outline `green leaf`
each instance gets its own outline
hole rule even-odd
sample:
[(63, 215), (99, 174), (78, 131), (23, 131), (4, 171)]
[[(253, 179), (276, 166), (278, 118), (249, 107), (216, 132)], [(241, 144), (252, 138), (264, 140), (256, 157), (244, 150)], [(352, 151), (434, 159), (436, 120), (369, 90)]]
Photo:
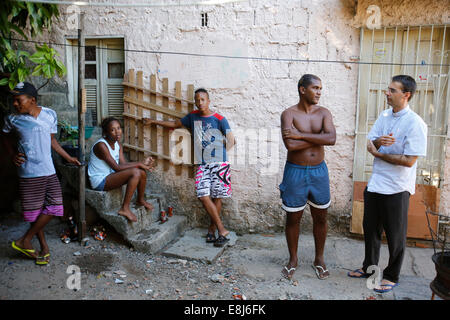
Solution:
[(40, 53), (36, 52), (38, 53), (33, 54), (29, 59), (33, 62), (37, 64), (41, 64), (46, 62), (47, 61), (44, 56)]
[(22, 50), (18, 50), (18, 53), (19, 57), (30, 57), (30, 53), (26, 51)]
[(19, 83), (20, 82), (26, 81), (25, 80), (28, 74), (27, 69), (22, 68), (18, 68), (17, 70), (18, 76)]
[(6, 86), (4, 85), (8, 84), (8, 80), (10, 80), (8, 78), (4, 78), (0, 80), (0, 86)]
[(34, 69), (32, 73), (32, 76), (39, 76), (43, 73), (42, 72), (43, 65), (37, 65)]
[(43, 65), (43, 68), (42, 68), (44, 76), (47, 78), (52, 78), (52, 74), (51, 72), (50, 65)]
[(54, 60), (56, 61), (56, 65), (57, 65), (59, 69), (58, 73), (60, 77), (64, 76), (67, 72), (67, 70), (64, 64), (59, 60)]
[[(18, 35), (22, 38), (27, 39), (27, 34), (35, 35), (44, 32), (49, 32), (53, 19), (59, 17), (59, 12), (58, 5), (54, 4), (45, 4), (22, 1), (10, 0), (0, 1), (0, 70), (11, 74), (7, 84), (12, 88), (17, 84), (19, 80), (23, 80), (31, 74), (50, 78), (56, 75), (63, 76), (66, 70), (63, 64), (58, 64), (55, 57), (59, 55), (55, 49), (49, 47), (45, 44), (41, 46), (36, 46), (36, 51), (32, 52), (18, 48), (12, 49), (11, 44), (9, 39)], [(6, 81), (2, 79), (2, 84)]]

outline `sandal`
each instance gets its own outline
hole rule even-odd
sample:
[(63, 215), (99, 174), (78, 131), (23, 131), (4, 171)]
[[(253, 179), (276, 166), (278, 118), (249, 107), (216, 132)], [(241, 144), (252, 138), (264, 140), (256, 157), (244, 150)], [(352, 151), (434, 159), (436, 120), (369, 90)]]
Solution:
[(371, 274), (366, 273), (364, 272), (360, 269), (355, 269), (357, 270), (353, 270), (352, 272), (357, 274), (359, 275), (352, 275), (351, 272), (348, 272), (347, 275), (348, 277), (357, 278), (369, 278)]
[(296, 268), (294, 267), (288, 269), (286, 265), (282, 270), (281, 273), (283, 277), (289, 280), (291, 279), (295, 272)]
[[(313, 263), (312, 267), (314, 270), (319, 280), (324, 280), (328, 278), (330, 274), (328, 270), (323, 267), (319, 265), (314, 265)], [(329, 274), (326, 274), (327, 273)]]
[(38, 265), (47, 265), (49, 263), (50, 257), (50, 253), (47, 253), (47, 254), (43, 256), (39, 256), (36, 258), (36, 262), (34, 262)]
[[(400, 284), (397, 283), (394, 283), (390, 284), (380, 284), (379, 288), (374, 288), (373, 290), (378, 293), (384, 293), (392, 291), (393, 289), (394, 288)], [(387, 289), (382, 289), (380, 288), (384, 287)]]
[(37, 252), (33, 249), (27, 249), (21, 248), (16, 245), (15, 241), (12, 241), (12, 248), (20, 252), (30, 258), (34, 258), (36, 257), (32, 255), (36, 253)]
[(229, 240), (229, 239), (221, 235), (219, 235), (219, 236), (215, 242), (214, 241), (214, 246), (219, 247), (223, 247)]
[(209, 243), (215, 242), (217, 240), (214, 233), (210, 233), (208, 232), (206, 236), (206, 242)]

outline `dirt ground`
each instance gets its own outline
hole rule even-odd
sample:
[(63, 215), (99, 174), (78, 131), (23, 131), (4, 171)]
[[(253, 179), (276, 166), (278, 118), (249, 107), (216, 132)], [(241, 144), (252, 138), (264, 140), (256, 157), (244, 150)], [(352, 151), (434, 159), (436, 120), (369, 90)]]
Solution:
[[(28, 258), (11, 248), (10, 242), (18, 238), (26, 231), (27, 223), (22, 222), (20, 217), (11, 215), (0, 220), (0, 299), (97, 299), (101, 300), (116, 299), (220, 299), (231, 298), (232, 288), (224, 283), (218, 285), (204, 276), (228, 272), (227, 266), (220, 261), (213, 265), (208, 265), (198, 262), (186, 262), (157, 255), (150, 255), (137, 252), (128, 246), (113, 230), (107, 229), (107, 238), (103, 241), (97, 241), (90, 236), (89, 244), (85, 247), (76, 242), (64, 244), (58, 236), (67, 225), (54, 218), (46, 228), (46, 236), (51, 252), (51, 262), (45, 266), (35, 265), (34, 260)], [(70, 265), (79, 266), (81, 273), (81, 290), (69, 290), (66, 283), (70, 275), (66, 271)], [(39, 244), (35, 238), (34, 247), (38, 248)], [(116, 279), (124, 282), (115, 284)], [(228, 282), (232, 282), (230, 273)]]
[[(87, 246), (81, 246), (79, 242), (63, 243), (58, 235), (68, 226), (59, 219), (53, 219), (45, 230), (51, 252), (51, 263), (41, 267), (11, 248), (11, 241), (19, 238), (29, 226), (20, 217), (13, 213), (0, 215), (0, 300), (40, 299), (45, 300), (195, 300), (232, 300), (243, 295), (249, 300), (263, 299), (270, 300), (381, 300), (404, 299), (430, 299), (429, 283), (435, 276), (434, 267), (431, 261), (432, 249), (409, 248), (402, 271), (403, 293), (376, 294), (367, 288), (364, 280), (348, 278), (347, 271), (359, 266), (363, 252), (363, 242), (330, 235), (327, 241), (325, 256), (331, 275), (326, 281), (318, 280), (311, 267), (314, 251), (314, 242), (311, 235), (300, 235), (301, 261), (292, 281), (281, 278), (280, 271), (288, 257), (284, 234), (264, 235), (241, 235), (233, 247), (229, 247), (215, 263), (210, 264), (136, 252), (125, 243), (121, 237), (111, 229), (107, 229), (107, 238), (103, 241), (94, 240), (91, 236)], [(78, 266), (81, 272), (81, 290), (72, 290), (66, 285), (69, 278), (68, 268), (73, 265)], [(387, 261), (387, 251), (384, 247), (382, 254), (382, 263)], [(36, 239), (33, 246), (38, 249), (38, 243)]]

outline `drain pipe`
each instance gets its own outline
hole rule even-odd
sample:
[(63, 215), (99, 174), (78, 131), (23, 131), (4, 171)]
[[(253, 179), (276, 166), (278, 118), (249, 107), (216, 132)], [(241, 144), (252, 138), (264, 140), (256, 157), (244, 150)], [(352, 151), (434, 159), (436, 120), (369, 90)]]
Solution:
[(79, 168), (79, 211), (78, 220), (79, 240), (81, 243), (86, 242), (86, 230), (85, 207), (85, 166), (86, 168), (85, 159), (85, 124), (86, 102), (86, 92), (84, 87), (85, 67), (85, 40), (83, 28), (84, 28), (84, 13), (79, 13), (78, 32), (78, 105), (78, 137), (79, 161), (81, 165)]

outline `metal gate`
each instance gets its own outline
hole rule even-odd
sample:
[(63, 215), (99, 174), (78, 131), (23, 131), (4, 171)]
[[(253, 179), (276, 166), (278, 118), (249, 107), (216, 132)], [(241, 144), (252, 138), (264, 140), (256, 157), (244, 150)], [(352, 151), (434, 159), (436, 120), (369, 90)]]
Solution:
[[(354, 184), (351, 232), (362, 233), (362, 193), (372, 172), (373, 156), (366, 151), (366, 143), (367, 135), (382, 110), (389, 108), (384, 94), (393, 75), (406, 74), (411, 76), (417, 81), (417, 92), (410, 102), (411, 109), (421, 116), (428, 126), (428, 145), (427, 156), (418, 159), (416, 183), (418, 187), (415, 195), (411, 197), (408, 230), (408, 236), (416, 238), (430, 238), (426, 222), (425, 210), (429, 209), (435, 212), (439, 209), (439, 194), (444, 175), (445, 151), (447, 132), (447, 123), (449, 104), (449, 52), (450, 46), (448, 26), (431, 26), (385, 28), (377, 30), (361, 29), (361, 46), (360, 61), (369, 64), (361, 64), (359, 69), (356, 135), (353, 177)], [(413, 225), (422, 223), (422, 214), (424, 225)]]

